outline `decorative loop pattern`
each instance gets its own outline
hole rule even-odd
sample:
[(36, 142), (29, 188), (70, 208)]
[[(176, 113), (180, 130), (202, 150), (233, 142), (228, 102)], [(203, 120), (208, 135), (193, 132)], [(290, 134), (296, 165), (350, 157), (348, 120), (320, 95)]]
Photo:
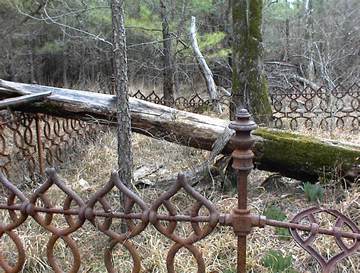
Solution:
[(319, 127), (324, 130), (343, 129), (354, 131), (360, 131), (360, 86), (354, 83), (350, 88), (346, 88), (340, 85), (331, 90), (321, 88), (317, 90), (307, 87), (302, 90), (294, 87), (284, 90), (275, 88), (271, 93), (271, 99), (273, 107), (274, 124), (276, 128), (283, 129), (290, 129), (295, 130), (301, 126), (308, 128), (315, 128)]
[[(339, 85), (332, 90), (328, 90), (322, 87), (316, 90), (308, 86), (301, 90), (294, 86), (286, 89), (287, 90), (276, 88), (270, 91), (270, 95), (273, 109), (274, 127), (281, 129), (290, 129), (295, 130), (300, 127), (313, 128), (322, 128), (323, 130), (342, 129), (353, 131), (360, 131), (360, 89), (359, 85), (355, 84), (348, 88)], [(196, 94), (190, 98), (180, 97), (176, 98), (170, 105), (174, 105), (177, 109), (195, 112), (201, 112), (209, 108), (212, 104), (211, 100), (202, 98), (199, 94)], [(159, 104), (165, 104), (164, 98), (158, 95), (153, 90), (147, 97), (139, 90), (131, 96), (144, 100)], [(228, 106), (232, 104), (230, 96), (221, 96), (218, 101), (223, 105)]]
[[(131, 243), (131, 239), (143, 232), (150, 221), (163, 234), (175, 243), (170, 249), (167, 258), (167, 264), (169, 272), (175, 272), (174, 260), (177, 253), (183, 247), (189, 250), (194, 256), (198, 264), (199, 272), (205, 272), (205, 265), (201, 252), (194, 244), (209, 235), (219, 222), (220, 215), (212, 203), (193, 189), (187, 182), (184, 176), (180, 175), (177, 181), (171, 189), (162, 195), (150, 205), (146, 204), (140, 197), (126, 187), (115, 171), (112, 175), (108, 183), (102, 188), (90, 197), (88, 201), (84, 201), (60, 179), (53, 169), (47, 171), (48, 179), (40, 186), (34, 192), (29, 198), (25, 197), (22, 192), (6, 179), (4, 175), (0, 174), (0, 182), (9, 192), (6, 204), (0, 204), (1, 208), (8, 211), (12, 222), (8, 224), (0, 223), (0, 239), (5, 233), (14, 241), (18, 254), (18, 260), (15, 266), (10, 266), (0, 252), (0, 267), (7, 273), (13, 273), (20, 272), (25, 262), (25, 252), (20, 239), (14, 230), (26, 221), (27, 217), (31, 216), (37, 223), (52, 234), (47, 245), (47, 256), (49, 264), (56, 273), (63, 272), (61, 264), (56, 258), (54, 252), (55, 245), (59, 240), (63, 240), (73, 256), (73, 262), (69, 272), (74, 273), (79, 272), (81, 261), (80, 251), (76, 243), (70, 236), (84, 225), (86, 221), (90, 222), (100, 231), (110, 238), (111, 242), (104, 252), (104, 261), (108, 272), (117, 272), (112, 264), (113, 256), (113, 250), (117, 244), (121, 244), (129, 253), (133, 260), (133, 273), (139, 273), (141, 269), (141, 258), (135, 246)], [(197, 202), (191, 209), (190, 215), (183, 214), (178, 215), (175, 208), (170, 199), (182, 189)], [(126, 200), (122, 211), (115, 210), (107, 199), (107, 195), (113, 190), (118, 191)], [(54, 206), (48, 196), (51, 187), (57, 187), (66, 196), (62, 207)], [(186, 239), (174, 234), (177, 222), (190, 222), (194, 231)], [(68, 226), (60, 228), (53, 224), (53, 218), (55, 214), (63, 215)], [(168, 215), (156, 212), (162, 204), (169, 210)], [(204, 206), (210, 213), (206, 216), (199, 216), (199, 211)], [(120, 226), (112, 227), (113, 219), (120, 219), (124, 220)], [(163, 226), (159, 221), (169, 221), (168, 227)], [(140, 211), (133, 211), (136, 204)], [(199, 222), (205, 222), (204, 227), (200, 226)], [(16, 211), (20, 212), (20, 216), (16, 216)], [(14, 203), (16, 198), (21, 203)], [(41, 217), (40, 212), (46, 215)], [(95, 205), (100, 204), (100, 208)], [(121, 229), (125, 227), (125, 232)]]
[[(324, 209), (314, 207), (306, 210), (296, 215), (291, 222), (298, 224), (304, 221), (310, 223), (311, 229), (308, 236), (304, 236), (300, 235), (297, 229), (291, 228), (290, 229), (291, 234), (297, 243), (313, 257), (316, 259), (321, 266), (324, 272), (331, 272), (334, 270), (337, 263), (356, 252), (360, 247), (360, 243), (359, 239), (352, 239), (352, 243), (350, 246), (345, 243), (344, 242), (340, 231), (347, 232), (342, 228), (346, 228), (356, 234), (360, 234), (360, 231), (357, 227), (354, 222), (336, 210)], [(317, 236), (321, 233), (320, 227), (316, 218), (316, 214), (328, 214), (336, 219), (333, 230), (336, 242), (341, 251), (333, 256), (328, 258), (326, 258), (316, 250), (313, 244)]]
[(34, 178), (37, 173), (42, 175), (46, 165), (49, 166), (55, 166), (60, 163), (64, 162), (66, 152), (82, 138), (90, 135), (96, 132), (96, 128), (93, 124), (73, 119), (66, 119), (43, 115), (39, 115), (2, 111), (0, 114), (0, 169), (8, 175), (13, 171), (17, 169), (24, 169), (24, 175)]
[[(332, 90), (328, 90), (322, 87), (316, 90), (308, 86), (301, 90), (294, 86), (286, 89), (275, 88), (270, 91), (270, 95), (273, 109), (274, 127), (281, 129), (290, 129), (295, 130), (300, 127), (313, 128), (322, 128), (323, 130), (342, 129), (353, 131), (360, 131), (360, 89), (359, 85), (355, 84), (348, 88), (339, 85)], [(194, 112), (201, 112), (209, 108), (212, 104), (211, 100), (202, 98), (198, 93), (189, 98), (179, 97), (169, 104), (174, 106), (179, 109)], [(159, 96), (153, 90), (147, 97), (139, 90), (131, 96), (137, 98), (159, 104), (166, 104), (163, 97)], [(229, 106), (232, 104), (230, 96), (221, 96), (218, 101), (225, 106)]]
[[(72, 264), (69, 272), (74, 273), (79, 272), (81, 265), (81, 258), (80, 251), (75, 241), (70, 237), (88, 221), (111, 240), (104, 253), (104, 262), (108, 272), (116, 272), (113, 263), (113, 249), (119, 244), (128, 251), (132, 259), (133, 268), (132, 272), (137, 273), (141, 272), (141, 257), (131, 240), (145, 230), (149, 223), (153, 224), (158, 231), (174, 242), (167, 255), (166, 262), (168, 272), (175, 273), (175, 259), (177, 254), (182, 248), (186, 249), (194, 256), (199, 273), (204, 273), (206, 268), (202, 254), (195, 244), (210, 234), (219, 224), (233, 227), (235, 233), (243, 231), (250, 231), (249, 227), (262, 227), (266, 225), (289, 228), (295, 241), (317, 260), (325, 273), (332, 272), (337, 263), (352, 254), (360, 248), (360, 231), (352, 221), (337, 211), (317, 208), (311, 208), (297, 214), (290, 223), (268, 220), (262, 216), (251, 215), (248, 211), (235, 209), (231, 213), (220, 215), (212, 203), (190, 186), (183, 175), (179, 175), (178, 179), (174, 185), (150, 204), (145, 203), (141, 198), (125, 186), (115, 171), (112, 175), (108, 183), (85, 201), (66, 185), (53, 169), (47, 171), (48, 179), (33, 192), (28, 198), (0, 172), (0, 183), (8, 192), (7, 200), (4, 204), (0, 204), (0, 209), (8, 212), (10, 216), (10, 223), (0, 222), (0, 240), (6, 235), (15, 243), (17, 254), (15, 264), (10, 265), (0, 250), (0, 267), (7, 273), (16, 273), (22, 271), (26, 258), (24, 247), (15, 229), (24, 223), (30, 215), (37, 223), (51, 233), (47, 246), (47, 255), (48, 261), (55, 273), (63, 272), (61, 265), (54, 253), (55, 244), (62, 239), (72, 254)], [(328, 259), (322, 256), (313, 245), (316, 238), (321, 235), (334, 236), (335, 240), (341, 251)], [(178, 214), (172, 199), (178, 192), (182, 190), (195, 201), (188, 214)], [(118, 191), (126, 200), (123, 209), (115, 209), (106, 198), (111, 191)], [(48, 196), (49, 191), (52, 187), (56, 187), (66, 196), (62, 207), (54, 206)], [(333, 229), (322, 228), (316, 217), (319, 213), (334, 216), (335, 222)], [(181, 222), (189, 223), (193, 231), (184, 237), (176, 233), (176, 227)], [(55, 214), (63, 215), (67, 226), (59, 228), (52, 222)], [(122, 224), (118, 226), (113, 226), (113, 219), (123, 219)], [(203, 207), (209, 212), (204, 215), (199, 213)], [(159, 207), (164, 207), (169, 213), (159, 212)], [(353, 242), (349, 245), (343, 238), (349, 239)], [(309, 234), (305, 236), (298, 231), (305, 231)], [(135, 204), (138, 209), (134, 212)]]
[[(44, 115), (37, 115), (21, 113), (9, 113), (3, 110), (0, 114), (0, 169), (8, 175), (11, 168), (15, 170), (17, 165), (22, 164), (22, 168), (27, 170), (30, 177), (39, 173), (43, 175), (44, 165), (53, 166), (64, 162), (67, 150), (82, 138), (95, 133), (97, 129), (93, 124), (74, 119), (65, 119)], [(316, 90), (309, 87), (301, 90), (293, 86), (285, 90), (276, 88), (269, 90), (273, 107), (273, 126), (280, 129), (290, 129), (295, 130), (300, 127), (313, 128), (320, 128), (327, 130), (338, 129), (356, 131), (360, 130), (360, 86), (355, 84), (349, 88), (338, 86), (330, 91), (323, 88)], [(163, 97), (153, 91), (147, 95), (138, 90), (133, 97), (159, 104), (173, 106), (179, 109), (194, 112), (202, 112), (208, 110), (213, 103), (210, 99), (202, 98), (198, 93), (189, 98), (179, 97), (172, 101), (165, 101)], [(233, 104), (229, 96), (221, 96), (218, 101), (223, 105), (228, 107)], [(41, 153), (43, 158), (44, 164), (38, 158)], [(39, 145), (43, 146), (40, 150)]]
[[(131, 240), (144, 231), (150, 222), (161, 233), (173, 242), (166, 259), (168, 272), (175, 273), (175, 259), (178, 252), (183, 248), (187, 249), (194, 257), (197, 263), (198, 273), (205, 273), (205, 264), (201, 251), (194, 245), (211, 233), (218, 224), (231, 226), (238, 238), (238, 272), (246, 273), (246, 236), (250, 234), (252, 227), (263, 227), (267, 225), (278, 227), (289, 228), (295, 241), (318, 261), (325, 273), (331, 272), (338, 262), (349, 256), (359, 249), (360, 232), (355, 223), (337, 211), (315, 208), (308, 209), (300, 213), (289, 223), (266, 219), (266, 217), (251, 214), (247, 206), (247, 177), (253, 166), (251, 146), (254, 141), (251, 137), (251, 132), (256, 126), (250, 119), (250, 114), (244, 108), (237, 113), (236, 120), (229, 127), (238, 131), (234, 137), (238, 147), (233, 153), (233, 168), (237, 170), (238, 198), (238, 207), (233, 209), (231, 213), (220, 215), (214, 205), (188, 184), (184, 176), (179, 175), (177, 182), (150, 205), (145, 202), (127, 187), (115, 171), (111, 176), (109, 182), (85, 202), (58, 177), (54, 170), (47, 171), (48, 179), (37, 189), (28, 198), (0, 172), (0, 183), (8, 193), (5, 204), (0, 204), (0, 210), (8, 211), (11, 223), (3, 223), (4, 219), (0, 219), (0, 240), (4, 240), (5, 235), (13, 241), (17, 250), (17, 258), (15, 263), (9, 264), (0, 249), (0, 268), (7, 273), (16, 273), (21, 271), (25, 262), (25, 252), (21, 240), (14, 230), (26, 221), (29, 216), (51, 233), (47, 246), (47, 257), (50, 265), (56, 273), (64, 272), (54, 253), (54, 247), (59, 240), (63, 240), (74, 257), (69, 273), (78, 273), (81, 265), (81, 256), (78, 246), (71, 236), (88, 221), (111, 240), (104, 253), (104, 261), (108, 272), (116, 272), (113, 263), (113, 250), (119, 243), (128, 251), (133, 261), (132, 273), (139, 273), (141, 269), (141, 257)], [(14, 114), (9, 117), (1, 116), (0, 131), (0, 166), (7, 173), (15, 155), (21, 160), (26, 162), (31, 170), (41, 169), (41, 155), (38, 167), (35, 159), (37, 152), (45, 151), (48, 164), (54, 164), (55, 159), (59, 162), (64, 161), (64, 149), (71, 147), (76, 139), (92, 131), (92, 126), (84, 122), (37, 115)], [(302, 121), (308, 126), (316, 125), (317, 120), (306, 114), (311, 113), (320, 116), (320, 126), (344, 128), (350, 123), (343, 115), (335, 120), (335, 111), (345, 113), (354, 129), (358, 129), (359, 121), (359, 86), (353, 86), (347, 93), (340, 86), (329, 93), (322, 89), (315, 91), (310, 88), (301, 91), (295, 88), (294, 93), (279, 94), (281, 101), (274, 102), (274, 109), (284, 116), (275, 118), (275, 125), (286, 126), (287, 121), (292, 129), (298, 127)], [(190, 99), (179, 98), (173, 102), (166, 101), (153, 92), (146, 97), (139, 91), (135, 96), (161, 104), (180, 104), (187, 107), (204, 107), (212, 104), (197, 95)], [(328, 259), (321, 255), (313, 245), (315, 238), (321, 235), (333, 236), (341, 251)], [(196, 201), (188, 213), (178, 214), (172, 199), (181, 189)], [(54, 206), (49, 197), (49, 190), (56, 186), (65, 196), (62, 207)], [(330, 230), (321, 227), (316, 217), (320, 213), (330, 215), (335, 218), (334, 227)], [(122, 208), (113, 208), (107, 198), (110, 191), (116, 191), (123, 197), (124, 203)], [(191, 223), (192, 232), (184, 237), (176, 233), (176, 228), (179, 222)], [(52, 217), (56, 214), (63, 215), (67, 226), (59, 228), (55, 224)], [(113, 219), (122, 219), (120, 226), (115, 226)], [(283, 112), (283, 103), (287, 100), (286, 107), (291, 110)], [(353, 241), (350, 245), (343, 241), (344, 237)], [(205, 215), (199, 215), (202, 208), (209, 212)], [(166, 208), (167, 213), (159, 213), (160, 207)], [(308, 232), (309, 236), (302, 236), (299, 231)], [(222, 98), (224, 103), (231, 104), (231, 100)], [(12, 136), (11, 146), (8, 139)], [(141, 208), (135, 212), (135, 207)]]

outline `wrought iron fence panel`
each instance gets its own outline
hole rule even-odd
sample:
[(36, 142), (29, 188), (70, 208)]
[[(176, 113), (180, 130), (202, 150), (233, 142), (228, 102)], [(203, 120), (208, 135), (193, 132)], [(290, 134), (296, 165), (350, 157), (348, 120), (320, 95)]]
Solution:
[[(286, 89), (280, 88), (273, 88), (270, 92), (270, 96), (273, 112), (273, 127), (280, 129), (287, 129), (296, 130), (300, 128), (314, 129), (319, 127), (323, 130), (330, 131), (336, 129), (356, 132), (360, 130), (360, 89), (359, 85), (355, 84), (347, 88), (340, 85), (331, 90), (326, 89), (322, 87), (318, 89), (314, 89), (308, 86), (302, 89), (292, 86)], [(180, 110), (189, 111), (199, 113), (210, 110), (213, 103), (211, 100), (202, 97), (198, 93), (188, 97), (178, 97), (173, 101), (167, 103), (167, 105), (173, 106)], [(153, 91), (147, 96), (139, 90), (131, 96), (140, 99), (159, 104), (166, 105), (162, 96), (157, 94)], [(220, 104), (224, 107), (229, 107), (232, 103), (231, 97), (225, 95), (219, 97)]]
[[(180, 250), (185, 248), (195, 257), (198, 273), (206, 273), (206, 267), (202, 253), (196, 244), (212, 233), (218, 225), (231, 227), (238, 240), (237, 251), (237, 273), (246, 273), (246, 264), (247, 236), (251, 234), (253, 228), (263, 228), (270, 226), (288, 228), (294, 240), (317, 261), (324, 273), (332, 273), (337, 264), (360, 249), (360, 231), (354, 222), (336, 210), (317, 207), (309, 208), (295, 215), (290, 222), (285, 222), (268, 219), (264, 216), (252, 214), (247, 206), (247, 196), (248, 176), (253, 167), (253, 155), (251, 148), (254, 142), (251, 132), (257, 125), (250, 120), (250, 116), (246, 110), (242, 110), (237, 113), (237, 119), (229, 126), (236, 131), (234, 142), (238, 144), (232, 154), (233, 164), (237, 177), (238, 205), (231, 211), (221, 214), (210, 200), (204, 197), (191, 186), (183, 175), (179, 175), (177, 181), (167, 190), (150, 203), (146, 202), (120, 180), (117, 172), (113, 172), (107, 183), (85, 200), (74, 191), (51, 169), (47, 170), (48, 179), (31, 194), (24, 194), (0, 172), (0, 184), (8, 194), (0, 197), (0, 210), (8, 213), (9, 217), (0, 220), (0, 241), (6, 234), (16, 247), (16, 262), (7, 261), (0, 248), (0, 267), (7, 273), (16, 273), (21, 271), (26, 261), (26, 253), (22, 240), (15, 230), (31, 218), (50, 233), (46, 250), (47, 259), (54, 272), (59, 273), (64, 271), (53, 250), (58, 239), (64, 241), (72, 255), (71, 273), (79, 272), (82, 261), (81, 253), (73, 234), (84, 226), (87, 221), (110, 240), (104, 252), (104, 263), (108, 272), (115, 272), (116, 268), (113, 263), (113, 251), (116, 245), (120, 244), (127, 249), (132, 260), (132, 273), (141, 272), (141, 255), (133, 242), (134, 238), (144, 232), (150, 224), (173, 243), (166, 255), (167, 272), (176, 273), (174, 261)], [(325, 257), (312, 245), (317, 237), (324, 236), (334, 236), (339, 252), (330, 257)], [(171, 198), (181, 191), (194, 200), (189, 209), (178, 212)], [(62, 206), (54, 206), (48, 191), (55, 186), (65, 195)], [(113, 190), (125, 196), (125, 204), (113, 206), (107, 196)], [(333, 217), (333, 227), (323, 227), (317, 218), (319, 213)], [(190, 224), (192, 231), (185, 236), (177, 233), (176, 228), (181, 222)], [(56, 214), (64, 217), (66, 225), (59, 227), (53, 221)], [(120, 219), (127, 229), (123, 230), (113, 225), (115, 219)]]
[(94, 124), (74, 119), (59, 118), (46, 115), (36, 114), (28, 114), (16, 112), (2, 111), (0, 114), (0, 169), (7, 174), (12, 170), (16, 172), (21, 166), (23, 170), (22, 172), (25, 176), (32, 177), (37, 174), (44, 175), (45, 166), (55, 166), (64, 162), (66, 155), (75, 144), (82, 139), (84, 139), (96, 131), (96, 127)]

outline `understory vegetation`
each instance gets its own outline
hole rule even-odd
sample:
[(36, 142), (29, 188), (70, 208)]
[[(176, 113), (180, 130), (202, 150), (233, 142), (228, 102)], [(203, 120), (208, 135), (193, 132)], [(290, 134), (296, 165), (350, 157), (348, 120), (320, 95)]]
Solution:
[[(147, 204), (151, 204), (173, 184), (177, 175), (191, 170), (194, 178), (203, 177), (192, 187), (214, 205), (220, 214), (228, 214), (239, 205), (236, 174), (231, 168), (232, 159), (224, 153), (251, 142), (246, 134), (253, 128), (255, 168), (248, 177), (248, 206), (253, 214), (265, 216), (271, 223), (296, 221), (300, 212), (310, 207), (335, 209), (360, 226), (360, 140), (359, 136), (360, 18), (360, 0), (145, 0), (0, 0), (0, 97), (5, 100), (0, 112), (0, 166), (7, 174), (12, 183), (28, 197), (46, 181), (41, 175), (44, 165), (54, 165), (59, 175), (85, 203), (108, 183), (112, 170)], [(114, 189), (106, 195), (112, 209), (99, 197), (95, 206), (106, 220), (97, 218), (92, 225), (88, 220), (70, 236), (79, 248), (82, 263), (79, 272), (100, 273), (109, 272), (110, 260), (117, 272), (132, 272), (136, 252), (140, 257), (142, 273), (167, 273), (170, 262), (167, 256), (174, 242), (162, 234), (150, 223), (143, 232), (114, 247), (112, 259), (103, 261), (113, 242), (100, 229), (111, 221), (111, 231), (124, 230), (124, 223), (129, 225), (141, 221), (112, 219), (107, 213), (122, 212), (128, 203), (123, 194)], [(300, 224), (311, 226), (311, 231), (307, 232), (277, 227), (254, 228), (247, 238), (247, 273), (316, 273), (321, 271), (321, 265), (295, 242), (295, 231), (304, 239), (319, 231), (318, 226), (334, 231), (350, 231), (352, 227), (340, 221), (330, 213), (319, 213), (316, 224), (311, 214), (301, 218)], [(0, 268), (5, 268), (3, 260), (16, 265), (19, 243), (13, 237), (18, 234), (27, 255), (23, 273), (54, 272), (47, 257), (52, 254), (49, 245), (55, 237), (31, 217), (13, 231), (4, 231), (3, 226), (14, 220), (15, 213), (6, 207), (7, 191), (0, 183)], [(208, 236), (193, 245), (203, 254), (207, 273), (236, 273), (238, 242), (232, 227), (218, 225)], [(191, 216), (198, 211), (200, 216), (208, 216), (205, 203), (198, 209), (199, 202), (183, 189), (169, 200), (179, 215)], [(339, 239), (348, 247), (354, 244), (353, 240), (332, 236), (317, 236), (311, 244), (327, 260), (340, 252)], [(65, 235), (56, 240), (54, 254), (63, 272), (73, 272), (74, 251)], [(199, 272), (194, 248), (188, 244), (175, 254), (175, 272), (184, 273)], [(335, 273), (360, 272), (360, 251), (338, 263)], [(76, 206), (60, 188), (52, 187), (46, 194), (55, 207)], [(207, 224), (179, 221), (174, 229), (177, 236), (186, 237)], [(44, 208), (38, 215), (52, 217), (52, 223), (59, 228), (69, 227), (71, 212), (47, 214)], [(174, 223), (168, 203), (164, 202), (159, 209), (170, 221), (160, 221), (170, 230)], [(54, 88), (44, 94), (45, 87), (37, 84), (91, 91), (86, 92)], [(240, 161), (250, 160), (252, 153), (238, 153)], [(83, 210), (79, 217), (93, 219), (91, 210)], [(44, 120), (50, 116), (67, 119), (65, 123)], [(131, 98), (139, 90), (146, 102)], [(236, 128), (238, 139), (232, 139), (230, 128)], [(31, 215), (31, 206), (22, 206), (27, 214)], [(229, 127), (227, 123), (234, 119), (236, 111), (238, 120)], [(32, 164), (34, 172), (30, 174), (24, 169)], [(139, 212), (141, 205), (133, 204), (134, 213)], [(219, 222), (228, 223), (228, 218), (219, 216)], [(38, 205), (47, 206), (42, 195)], [(42, 100), (33, 100), (42, 90)], [(148, 217), (157, 222), (152, 210)], [(86, 129), (90, 122), (94, 125), (91, 131)], [(238, 169), (248, 167), (243, 161)], [(252, 119), (260, 126), (256, 131)], [(15, 117), (29, 114), (26, 119)], [(259, 169), (280, 172), (271, 173)], [(72, 124), (77, 119), (79, 126)]]
[[(360, 225), (360, 187), (356, 184), (344, 189), (343, 184), (335, 179), (330, 183), (313, 186), (321, 189), (322, 197), (310, 201), (308, 195), (315, 189), (309, 189), (301, 182), (254, 170), (249, 177), (249, 201), (252, 212), (266, 215), (269, 219), (282, 220), (289, 220), (300, 211), (319, 202), (321, 206), (337, 209)], [(139, 185), (136, 191), (146, 202), (151, 203), (166, 190), (162, 187), (148, 187), (152, 183), (159, 183), (175, 173), (188, 170), (204, 161), (208, 154), (206, 152), (134, 134), (133, 139), (134, 162), (135, 170), (145, 166), (155, 168), (155, 172), (138, 180)], [(85, 200), (104, 185), (108, 180), (112, 169), (116, 168), (116, 133), (109, 129), (105, 129), (96, 140), (85, 145), (79, 145), (74, 149), (73, 160), (66, 162), (58, 169), (60, 176), (66, 180), (68, 185)], [(257, 229), (249, 236), (248, 249), (248, 264), (249, 272), (292, 272), (319, 272), (318, 264), (291, 239), (288, 230), (276, 228), (267, 227), (263, 229)], [(236, 239), (231, 228), (218, 226), (214, 232), (196, 245), (203, 253), (208, 272), (236, 272)], [(27, 256), (24, 272), (33, 273), (51, 272), (46, 257), (46, 244), (51, 235), (29, 218), (26, 223), (16, 229), (23, 241)], [(81, 272), (105, 272), (103, 253), (109, 242), (108, 238), (88, 222), (71, 236), (80, 247), (82, 262)], [(166, 272), (165, 258), (172, 243), (149, 225), (145, 231), (131, 241), (141, 256), (142, 272)], [(196, 187), (196, 190), (211, 200), (220, 212), (227, 213), (236, 206), (237, 200), (236, 190), (228, 179), (229, 185), (222, 185), (223, 179), (216, 178)], [(176, 272), (196, 272), (197, 268), (194, 258), (188, 251), (181, 250), (176, 256)], [(116, 268), (121, 268), (120, 272), (130, 272), (132, 267), (132, 259), (124, 247), (117, 246), (114, 251), (113, 261)], [(55, 255), (66, 273), (72, 262), (71, 250), (60, 239), (55, 248)], [(338, 250), (333, 238), (325, 236), (316, 240), (315, 244), (325, 257), (335, 254)], [(336, 272), (358, 272), (360, 268), (360, 257), (356, 254), (339, 264)], [(183, 212), (193, 204), (193, 199), (181, 191), (172, 200), (179, 213)], [(1, 247), (6, 258), (13, 261), (16, 259), (13, 244), (8, 244), (10, 238), (5, 234), (1, 241)], [(13, 181), (24, 192), (31, 193), (40, 183)], [(64, 194), (55, 189), (50, 191), (49, 195), (59, 207), (63, 205)], [(189, 234), (191, 226), (180, 224), (176, 230), (180, 234)], [(334, 219), (325, 216), (320, 218), (323, 226), (331, 228)], [(118, 194), (114, 192), (108, 196), (113, 206), (117, 207)], [(64, 220), (55, 215), (54, 220), (58, 226), (65, 226)], [(114, 220), (114, 230), (120, 223)], [(8, 220), (8, 214), (2, 213), (3, 218)]]

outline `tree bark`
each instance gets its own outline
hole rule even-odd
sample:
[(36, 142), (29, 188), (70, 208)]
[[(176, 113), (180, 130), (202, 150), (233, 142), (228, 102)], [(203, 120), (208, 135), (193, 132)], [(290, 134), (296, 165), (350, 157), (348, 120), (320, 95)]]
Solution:
[(219, 113), (222, 112), (221, 106), (219, 102), (217, 88), (213, 78), (213, 75), (206, 62), (204, 57), (201, 52), (198, 45), (196, 35), (196, 18), (192, 16), (191, 21), (190, 34), (191, 44), (196, 58), (200, 68), (200, 70), (205, 80), (207, 87), (208, 92), (213, 104), (214, 110)]
[(305, 3), (305, 16), (306, 20), (305, 33), (306, 49), (307, 53), (306, 55), (307, 69), (306, 74), (307, 72), (307, 78), (312, 82), (316, 81), (315, 80), (315, 73), (314, 54), (314, 50), (313, 43), (314, 35), (313, 14), (313, 4), (312, 0), (306, 0)]
[(35, 56), (34, 52), (35, 50), (34, 39), (30, 38), (29, 37), (28, 42), (29, 50), (28, 48), (29, 61), (30, 83), (36, 83), (35, 74), (35, 62), (34, 58)]
[(163, 92), (165, 104), (169, 106), (173, 104), (174, 100), (174, 69), (171, 52), (172, 43), (170, 29), (168, 19), (168, 12), (164, 0), (160, 0), (161, 15), (162, 21), (163, 46)]
[(128, 95), (127, 61), (126, 46), (126, 35), (124, 23), (124, 10), (123, 8), (124, 0), (112, 0), (112, 6), (111, 4), (112, 13), (113, 35), (113, 57), (116, 97), (117, 128), (118, 148), (118, 167), (119, 176), (125, 184), (131, 185), (133, 178), (133, 161), (131, 143), (131, 122)]
[(237, 107), (246, 108), (253, 114), (255, 119), (258, 124), (268, 124), (271, 120), (272, 112), (268, 94), (267, 82), (263, 74), (262, 56), (263, 52), (261, 27), (262, 25), (262, 5), (263, 0), (239, 0), (237, 1), (232, 1), (233, 41), (233, 55), (232, 63), (233, 67), (232, 86), (232, 101), (234, 102), (230, 110), (230, 118), (233, 119)]
[(67, 74), (68, 66), (68, 52), (67, 48), (66, 37), (65, 33), (63, 33), (63, 66), (62, 71), (63, 83), (63, 87), (67, 88), (69, 86)]
[[(337, 141), (330, 141), (284, 131), (261, 128), (253, 132), (257, 139), (254, 149), (256, 156), (256, 164), (259, 169), (277, 172), (288, 177), (312, 181), (316, 180), (321, 175), (337, 170), (342, 175), (346, 175), (353, 179), (359, 174), (360, 147), (355, 145), (343, 144)], [(139, 133), (177, 143), (206, 150), (211, 150), (214, 143), (229, 125), (229, 121), (202, 115), (182, 111), (133, 98), (129, 98), (129, 103), (131, 112), (132, 130)], [(34, 94), (48, 91), (53, 92), (45, 101), (13, 109), (25, 112), (39, 112), (57, 116), (78, 118), (90, 121), (110, 123), (116, 118), (116, 97), (111, 95), (34, 85), (16, 83), (0, 80), (1, 97)], [(223, 153), (228, 154), (234, 149), (235, 144), (231, 138), (229, 142), (224, 148)]]
[[(288, 62), (289, 60), (290, 42), (290, 19), (288, 15), (285, 21), (285, 41), (284, 52), (283, 61)], [(288, 0), (285, 1), (287, 8), (289, 8), (289, 5)]]

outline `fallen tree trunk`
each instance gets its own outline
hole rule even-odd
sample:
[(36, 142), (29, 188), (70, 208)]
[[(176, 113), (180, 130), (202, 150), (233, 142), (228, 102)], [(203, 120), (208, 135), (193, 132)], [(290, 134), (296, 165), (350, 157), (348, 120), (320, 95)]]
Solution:
[[(259, 128), (254, 133), (257, 139), (254, 149), (256, 156), (256, 166), (260, 169), (276, 172), (288, 177), (312, 181), (318, 179), (319, 175), (336, 170), (341, 171), (341, 175), (346, 175), (354, 179), (359, 173), (360, 147), (355, 145), (340, 143), (336, 141), (324, 140), (289, 132), (265, 128)], [(228, 126), (229, 121), (202, 115), (182, 111), (130, 97), (129, 101), (131, 113), (132, 130), (139, 133), (193, 147), (212, 151), (213, 144)], [(0, 80), (0, 88), (4, 89), (0, 93), (0, 97), (5, 97), (40, 93), (50, 91), (51, 95), (43, 101), (21, 106), (13, 109), (25, 112), (38, 112), (63, 117), (79, 118), (84, 120), (108, 123), (116, 120), (116, 101), (115, 96), (90, 92), (42, 86), (17, 83)], [(234, 147), (234, 142), (230, 139), (222, 153), (230, 153)]]

